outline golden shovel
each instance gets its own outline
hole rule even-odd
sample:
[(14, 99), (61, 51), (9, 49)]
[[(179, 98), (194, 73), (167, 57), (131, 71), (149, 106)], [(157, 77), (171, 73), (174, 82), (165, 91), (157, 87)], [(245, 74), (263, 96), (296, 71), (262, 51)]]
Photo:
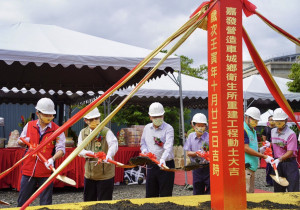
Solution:
[(282, 177), (279, 176), (277, 168), (275, 164), (272, 164), (273, 167), (276, 175), (274, 175), (270, 174), (271, 178), (277, 183), (282, 186), (288, 186), (289, 184), (289, 183), (286, 178)]
[(10, 205), (10, 204), (4, 201), (0, 200), (0, 205)]

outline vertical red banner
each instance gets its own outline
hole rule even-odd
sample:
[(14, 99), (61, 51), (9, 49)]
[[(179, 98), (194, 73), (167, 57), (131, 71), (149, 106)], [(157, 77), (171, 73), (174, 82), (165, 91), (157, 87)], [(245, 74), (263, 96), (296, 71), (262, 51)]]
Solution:
[(242, 82), (243, 78), (242, 65), (242, 3), (238, 0), (220, 0), (209, 13), (208, 22), (208, 70), (209, 98), (208, 102), (209, 108), (209, 122), (210, 154), (211, 204), (212, 209), (247, 209), (246, 198), (245, 169), (244, 139), (243, 118), (243, 89)]

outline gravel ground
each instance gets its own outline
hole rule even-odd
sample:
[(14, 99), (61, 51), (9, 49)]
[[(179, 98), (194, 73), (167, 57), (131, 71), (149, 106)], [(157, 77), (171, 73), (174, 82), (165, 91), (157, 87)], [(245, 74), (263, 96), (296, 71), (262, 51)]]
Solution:
[[(83, 189), (78, 189), (70, 187), (66, 188), (54, 188), (53, 200), (53, 204), (55, 204), (81, 202), (83, 201)], [(113, 196), (114, 200), (124, 199), (141, 198), (145, 198), (145, 185), (143, 184), (141, 185), (121, 185), (115, 186)], [(10, 203), (12, 205), (8, 206), (0, 205), (0, 208), (9, 207), (17, 207), (18, 192), (13, 189), (0, 189), (0, 200)], [(256, 173), (256, 179), (255, 188), (267, 191), (273, 191), (273, 187), (266, 187), (265, 176), (265, 169), (258, 169)], [(180, 186), (174, 185), (173, 196), (181, 196), (192, 195), (192, 190), (188, 190), (183, 187), (185, 186)], [(37, 199), (30, 205), (39, 205), (39, 199)]]

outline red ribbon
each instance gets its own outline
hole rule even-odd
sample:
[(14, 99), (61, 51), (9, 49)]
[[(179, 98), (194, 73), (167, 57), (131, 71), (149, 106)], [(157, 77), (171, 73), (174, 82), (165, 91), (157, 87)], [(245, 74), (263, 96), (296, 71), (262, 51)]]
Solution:
[(208, 1), (206, 1), (201, 4), (190, 16), (190, 18), (191, 18), (200, 11), (203, 7), (212, 2), (214, 1), (212, 0)]
[(276, 31), (284, 36), (297, 45), (299, 45), (300, 47), (300, 40), (299, 40), (279, 27), (278, 26), (274, 24), (258, 12), (256, 10), (257, 7), (248, 0), (241, 0), (242, 4), (243, 8), (242, 6), (243, 11), (247, 18), (248, 17), (254, 14), (255, 14), (260, 18), (269, 26)]
[(242, 35), (253, 61), (257, 69), (261, 75), (265, 82), (269, 90), (278, 104), (291, 119), (295, 122), (299, 129), (300, 129), (300, 127), (297, 122), (292, 109), (281, 91), (270, 73), (259, 55), (252, 43), (246, 31), (243, 26), (243, 28)]
[(243, 11), (246, 16), (247, 17), (252, 16), (250, 15), (256, 14), (256, 9), (257, 7), (253, 4), (247, 0), (241, 0), (241, 1), (243, 5), (242, 10), (243, 8)]

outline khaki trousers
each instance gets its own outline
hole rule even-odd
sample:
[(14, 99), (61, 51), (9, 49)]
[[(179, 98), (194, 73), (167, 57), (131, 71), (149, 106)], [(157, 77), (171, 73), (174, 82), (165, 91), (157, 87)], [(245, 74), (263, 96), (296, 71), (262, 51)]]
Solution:
[(249, 193), (254, 193), (255, 177), (255, 172), (249, 169), (246, 169), (245, 173), (246, 179), (246, 192)]

